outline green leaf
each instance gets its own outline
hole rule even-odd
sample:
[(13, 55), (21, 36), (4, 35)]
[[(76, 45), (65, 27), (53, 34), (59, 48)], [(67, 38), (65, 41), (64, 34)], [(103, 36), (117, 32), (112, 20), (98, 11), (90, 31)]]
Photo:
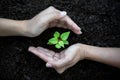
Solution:
[(56, 38), (51, 38), (50, 40), (49, 38), (48, 44), (57, 44), (58, 43), (58, 39)]
[(58, 43), (57, 45), (56, 43), (55, 48), (60, 49), (61, 47)]
[(59, 41), (58, 44), (64, 48), (64, 42), (63, 41)]
[(46, 44), (51, 45), (53, 45), (49, 42)]
[(65, 32), (61, 34), (60, 38), (63, 40), (67, 40), (69, 36), (70, 32), (69, 30), (69, 32)]
[(69, 42), (65, 40), (64, 42), (63, 40), (64, 44), (68, 45), (69, 43)]
[(64, 45), (68, 45), (69, 43), (67, 40), (69, 36), (70, 32), (70, 31), (62, 33), (60, 36), (60, 33), (57, 31), (56, 31), (53, 36), (55, 36), (53, 38), (49, 39), (47, 44), (50, 45), (55, 45), (55, 48), (60, 49), (62, 46), (64, 49)]
[(57, 38), (61, 35), (60, 34), (57, 30), (54, 34), (54, 37)]

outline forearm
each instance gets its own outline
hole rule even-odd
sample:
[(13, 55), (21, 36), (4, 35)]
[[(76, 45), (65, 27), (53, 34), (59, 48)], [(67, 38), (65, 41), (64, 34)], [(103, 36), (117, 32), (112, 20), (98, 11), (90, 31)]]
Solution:
[(83, 45), (85, 49), (86, 49), (85, 54), (86, 59), (92, 60), (107, 64), (118, 67), (119, 69), (120, 67), (120, 48), (111, 48), (97, 47), (87, 45)]
[(26, 22), (27, 21), (21, 21), (6, 19), (0, 18), (0, 36), (24, 36), (25, 31), (26, 29), (25, 30), (26, 26), (25, 28)]

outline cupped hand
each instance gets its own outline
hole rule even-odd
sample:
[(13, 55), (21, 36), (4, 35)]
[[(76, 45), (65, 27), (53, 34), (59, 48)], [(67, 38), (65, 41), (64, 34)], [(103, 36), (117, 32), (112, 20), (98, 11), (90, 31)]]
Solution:
[(64, 50), (59, 53), (57, 53), (53, 51), (40, 47), (35, 47), (37, 48), (33, 47), (29, 47), (29, 51), (36, 55), (40, 58), (46, 62), (46, 67), (50, 67), (55, 69), (58, 73), (62, 73), (67, 69), (71, 67), (76, 64), (79, 60), (81, 60), (85, 58), (85, 53), (83, 52), (85, 52), (83, 48), (80, 47), (81, 44), (77, 43), (79, 44), (75, 44)]
[(26, 24), (25, 22), (26, 27), (26, 31), (25, 36), (32, 37), (38, 36), (39, 35), (45, 30), (48, 28), (55, 27), (55, 26), (57, 27), (69, 29), (73, 31), (73, 32), (77, 34), (81, 34), (82, 33), (80, 27), (78, 26), (77, 25), (72, 19), (71, 21), (71, 18), (66, 15), (68, 14), (64, 11), (61, 11), (51, 6), (51, 7), (48, 8), (44, 10), (37, 15), (31, 19), (30, 20), (26, 20)]

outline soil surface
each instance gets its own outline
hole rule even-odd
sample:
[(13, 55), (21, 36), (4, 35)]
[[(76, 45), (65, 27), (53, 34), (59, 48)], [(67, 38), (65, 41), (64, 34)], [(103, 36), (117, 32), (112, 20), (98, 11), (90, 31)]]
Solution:
[[(4, 18), (8, 18), (12, 19), (19, 20), (29, 19), (33, 17), (41, 11), (45, 9), (50, 6), (53, 6), (61, 10), (67, 11), (68, 15), (82, 28), (83, 35), (77, 35), (71, 32), (70, 38), (69, 39), (70, 45), (74, 44), (75, 43), (83, 43), (96, 46), (111, 47), (120, 47), (120, 1), (118, 0), (0, 0), (0, 17)], [(81, 61), (71, 68), (67, 70), (62, 74), (61, 75), (57, 73), (54, 69), (50, 69), (45, 67), (45, 62), (44, 62), (33, 54), (27, 51), (28, 47), (31, 46), (41, 46), (49, 49), (56, 50), (54, 47), (49, 46), (46, 44), (49, 38), (51, 38), (52, 34), (56, 31), (63, 32), (69, 30), (60, 29), (56, 28), (52, 28), (45, 31), (39, 36), (34, 38), (20, 37), (0, 37), (0, 80), (120, 80), (120, 69), (100, 63), (92, 61), (86, 60)], [(61, 51), (60, 49), (56, 51)]]

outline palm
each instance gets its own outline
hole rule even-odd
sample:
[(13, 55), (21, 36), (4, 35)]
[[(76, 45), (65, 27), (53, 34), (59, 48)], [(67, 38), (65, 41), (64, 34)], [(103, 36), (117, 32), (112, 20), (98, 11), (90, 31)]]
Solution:
[(51, 61), (52, 60), (57, 61), (61, 59), (65, 58), (65, 53), (62, 53), (65, 51), (59, 52), (61, 53), (56, 53), (53, 51), (40, 47), (34, 48), (36, 47), (31, 47), (29, 48), (31, 52), (32, 52), (36, 55), (42, 59), (46, 62)]

